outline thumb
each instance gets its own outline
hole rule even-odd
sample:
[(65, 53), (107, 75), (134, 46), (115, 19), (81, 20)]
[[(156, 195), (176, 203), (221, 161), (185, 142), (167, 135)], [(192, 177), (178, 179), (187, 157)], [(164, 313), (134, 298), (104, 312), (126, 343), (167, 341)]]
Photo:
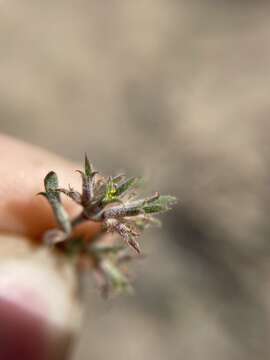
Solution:
[(77, 332), (80, 318), (80, 306), (78, 298), (77, 279), (73, 269), (58, 255), (54, 256), (45, 249), (35, 247), (24, 238), (8, 235), (0, 235), (0, 354), (0, 360), (57, 360), (67, 359), (73, 341)]

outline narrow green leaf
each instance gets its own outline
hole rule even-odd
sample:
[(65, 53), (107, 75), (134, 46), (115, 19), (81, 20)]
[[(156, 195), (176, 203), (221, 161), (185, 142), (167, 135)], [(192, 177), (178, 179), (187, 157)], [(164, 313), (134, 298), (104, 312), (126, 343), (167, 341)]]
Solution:
[(91, 163), (90, 163), (88, 158), (86, 153), (85, 155), (85, 176), (86, 174), (87, 178), (91, 178), (93, 175), (93, 171)]
[(102, 260), (100, 264), (100, 266), (105, 275), (111, 284), (114, 290), (119, 291), (123, 291), (128, 293), (132, 293), (132, 287), (128, 279), (111, 261), (107, 260)]
[(116, 184), (120, 181), (124, 179), (125, 178), (125, 174), (123, 173), (121, 173), (117, 175), (113, 177), (112, 176), (112, 181)]
[(134, 222), (137, 228), (142, 231), (152, 225), (154, 226), (161, 227), (162, 224), (160, 220), (155, 217), (148, 214), (143, 214), (143, 217), (137, 216), (139, 217), (135, 218)]
[(126, 179), (122, 181), (118, 184), (116, 186), (116, 196), (122, 196), (129, 190), (135, 186), (138, 180), (139, 179), (135, 177), (131, 177), (131, 178)]
[(106, 245), (94, 244), (90, 247), (90, 251), (93, 252), (94, 252), (95, 255), (100, 256), (105, 255), (116, 254), (126, 248), (122, 245)]
[(71, 232), (71, 225), (69, 217), (63, 206), (61, 202), (60, 195), (58, 189), (58, 178), (56, 173), (52, 171), (46, 175), (46, 176), (44, 180), (44, 184), (46, 192), (40, 194), (45, 195), (51, 206), (57, 221), (61, 229), (68, 234), (69, 233)]
[(164, 212), (170, 210), (174, 204), (176, 204), (177, 201), (175, 197), (169, 196), (159, 196), (156, 200), (148, 202), (145, 203), (142, 207), (145, 213), (155, 213)]
[(44, 180), (44, 184), (46, 192), (52, 191), (56, 191), (58, 188), (58, 179), (57, 175), (54, 171), (50, 171), (46, 176)]
[(80, 173), (82, 181), (82, 198), (81, 196), (82, 204), (83, 206), (87, 206), (91, 200), (93, 196), (93, 191), (92, 187), (91, 180), (84, 172), (80, 170), (75, 170), (79, 173)]
[(107, 182), (106, 188), (106, 192), (104, 197), (102, 201), (105, 204), (112, 202), (117, 201), (118, 197), (117, 196), (117, 191), (116, 186), (113, 181), (111, 177), (110, 176)]

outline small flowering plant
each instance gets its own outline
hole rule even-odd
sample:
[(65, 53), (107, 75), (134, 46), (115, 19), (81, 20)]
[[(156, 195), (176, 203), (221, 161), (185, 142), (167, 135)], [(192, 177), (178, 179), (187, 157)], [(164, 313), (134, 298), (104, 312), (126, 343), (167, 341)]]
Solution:
[[(86, 264), (93, 269), (99, 287), (103, 295), (107, 295), (110, 290), (132, 290), (128, 276), (123, 265), (130, 260), (141, 256), (141, 250), (138, 238), (145, 228), (152, 224), (160, 224), (154, 215), (170, 210), (177, 200), (171, 196), (163, 196), (158, 193), (148, 197), (142, 198), (138, 197), (138, 189), (140, 185), (140, 178), (132, 177), (127, 177), (123, 174), (106, 177), (95, 171), (85, 154), (84, 171), (78, 170), (82, 180), (82, 190), (79, 192), (70, 187), (66, 189), (59, 186), (57, 174), (52, 171), (47, 174), (44, 180), (45, 191), (38, 194), (44, 195), (50, 204), (59, 228), (48, 230), (44, 235), (43, 240), (45, 244), (56, 247), (74, 260), (76, 265)], [(90, 241), (86, 238), (76, 236), (73, 231), (77, 226), (87, 221), (100, 223), (100, 232)], [(82, 210), (77, 217), (71, 219), (65, 209), (61, 200), (61, 194), (65, 195), (81, 206)], [(112, 233), (109, 241), (105, 241), (107, 232)], [(133, 249), (135, 256), (130, 254), (129, 248)]]

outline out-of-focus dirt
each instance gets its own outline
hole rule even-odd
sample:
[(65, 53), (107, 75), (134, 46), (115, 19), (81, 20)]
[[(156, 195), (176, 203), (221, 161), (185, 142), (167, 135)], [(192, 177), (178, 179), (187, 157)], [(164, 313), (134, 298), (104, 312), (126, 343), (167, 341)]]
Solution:
[(120, 168), (145, 174), (153, 183), (153, 189), (175, 194), (180, 198), (179, 207), (164, 219), (164, 229), (150, 232), (144, 236), (143, 249), (152, 256), (137, 265), (136, 295), (103, 303), (89, 283), (84, 331), (74, 359), (156, 359), (184, 360), (205, 359), (269, 359), (269, 338), (270, 331), (269, 260), (270, 253), (269, 218), (270, 182), (269, 162), (270, 100), (270, 7), (268, 1), (122, 1), (15, 1), (1, 0), (0, 5), (0, 130), (48, 148), (75, 160), (80, 160), (85, 150), (97, 166), (107, 172)]

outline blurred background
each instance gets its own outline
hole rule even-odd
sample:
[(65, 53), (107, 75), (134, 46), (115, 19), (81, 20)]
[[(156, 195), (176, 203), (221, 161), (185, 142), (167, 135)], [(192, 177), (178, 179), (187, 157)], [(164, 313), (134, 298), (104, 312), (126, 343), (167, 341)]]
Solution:
[(80, 0), (74, 1), (0, 0), (0, 131), (38, 145), (76, 161), (81, 161), (85, 150), (96, 167), (109, 174), (125, 168), (133, 175), (141, 174), (151, 181), (151, 189), (175, 195), (179, 198), (179, 206), (163, 218), (163, 228), (150, 230), (143, 236), (142, 247), (149, 256), (134, 267), (136, 292), (133, 297), (123, 296), (107, 301), (102, 300), (90, 280), (85, 296), (87, 303), (82, 334), (73, 359), (161, 360), (270, 359), (270, 225), (269, 221), (270, 199), (270, 151), (269, 143), (270, 121), (270, 1), (227, 0), (179, 1), (168, 0), (124, 1)]

